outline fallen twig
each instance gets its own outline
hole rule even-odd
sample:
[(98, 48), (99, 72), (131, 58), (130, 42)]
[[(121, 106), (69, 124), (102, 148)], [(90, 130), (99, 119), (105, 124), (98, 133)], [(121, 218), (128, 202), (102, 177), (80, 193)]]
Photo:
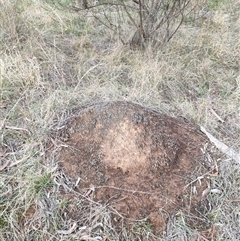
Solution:
[(224, 123), (225, 121), (214, 111), (211, 107), (210, 109), (211, 113), (221, 122)]
[(202, 132), (206, 134), (206, 135), (213, 144), (214, 142), (214, 144), (221, 152), (225, 154), (229, 157), (236, 161), (239, 165), (240, 163), (240, 153), (237, 152), (233, 149), (229, 147), (228, 146), (217, 139), (208, 132), (206, 130), (204, 127), (200, 126)]
[(227, 200), (227, 202), (240, 202), (240, 199), (233, 199), (231, 200)]
[(76, 226), (77, 228), (77, 223), (75, 223), (71, 226), (73, 227), (71, 227), (67, 230), (58, 230), (57, 232), (58, 234), (67, 235), (71, 234), (74, 230), (75, 232)]
[(19, 164), (20, 163), (28, 159), (31, 155), (29, 155), (21, 159), (16, 161), (9, 165), (9, 167), (12, 167)]

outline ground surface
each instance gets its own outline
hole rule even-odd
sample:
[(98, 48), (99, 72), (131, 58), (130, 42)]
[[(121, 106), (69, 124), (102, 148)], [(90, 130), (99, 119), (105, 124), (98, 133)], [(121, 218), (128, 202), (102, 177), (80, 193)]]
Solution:
[[(117, 212), (112, 217), (117, 227), (120, 219), (124, 217), (128, 223), (135, 220), (148, 220), (156, 233), (164, 231), (168, 217), (180, 209), (196, 215), (196, 210), (201, 210), (201, 198), (207, 182), (203, 179), (199, 183), (196, 178), (206, 174), (213, 163), (207, 162), (203, 148), (210, 142), (197, 127), (178, 119), (173, 118), (159, 112), (128, 102), (104, 102), (85, 107), (75, 112), (73, 116), (66, 121), (57, 134), (57, 139), (64, 142), (58, 161), (66, 173), (76, 181), (80, 178), (76, 189), (83, 194), (89, 195), (93, 200), (108, 206)], [(81, 214), (74, 213), (73, 217), (76, 221)]]
[[(92, 9), (76, 12), (64, 5), (75, 1), (69, 0), (56, 0), (52, 1), (40, 0), (0, 0), (0, 240), (18, 241), (35, 240), (43, 241), (84, 240), (107, 241), (111, 240), (192, 241), (239, 241), (240, 233), (240, 165), (232, 158), (214, 150), (214, 175), (210, 175), (207, 180), (208, 189), (203, 192), (203, 201), (198, 205), (201, 189), (197, 186), (198, 195), (194, 195), (194, 187), (199, 181), (191, 183), (203, 170), (195, 170), (189, 178), (186, 173), (184, 183), (189, 184), (184, 200), (190, 195), (197, 208), (195, 213), (188, 213), (188, 205), (180, 200), (173, 211), (175, 215), (162, 212), (164, 218), (170, 215), (163, 235), (153, 235), (150, 218), (133, 223), (133, 227), (129, 231), (131, 220), (123, 221), (116, 212), (117, 207), (125, 216), (129, 215), (129, 205), (123, 200), (123, 206), (114, 206), (113, 200), (107, 200), (99, 196), (104, 192), (115, 195), (115, 190), (108, 188), (99, 188), (104, 184), (92, 183), (95, 170), (93, 165), (79, 176), (79, 172), (66, 170), (64, 175), (59, 158), (71, 143), (67, 133), (60, 138), (51, 130), (63, 128), (67, 118), (70, 123), (82, 119), (76, 115), (83, 112), (78, 108), (102, 101), (127, 101), (141, 104), (175, 117), (183, 116), (177, 123), (184, 123), (184, 118), (203, 127), (216, 138), (239, 153), (240, 147), (240, 40), (239, 36), (240, 16), (240, 0), (208, 0), (207, 6), (200, 6), (201, 10), (188, 15), (170, 42), (161, 48), (149, 48), (144, 51), (131, 49), (131, 46), (123, 44), (118, 35), (94, 18)], [(125, 141), (131, 135), (126, 151), (131, 148), (133, 157), (138, 157), (140, 150), (145, 149), (145, 153), (141, 153), (142, 160), (146, 160), (151, 153), (145, 146), (151, 143), (151, 135), (146, 136), (146, 145), (141, 147), (133, 142), (139, 133), (139, 140), (145, 140), (141, 134), (151, 126), (143, 124), (144, 118), (136, 116), (136, 125), (131, 121), (119, 125), (105, 122), (113, 131), (104, 137), (110, 140), (116, 131)], [(104, 171), (108, 171), (104, 165), (116, 165), (110, 157), (121, 150), (116, 148), (115, 153), (105, 139), (105, 148), (101, 147), (108, 155), (101, 156), (102, 173), (107, 176)], [(119, 194), (133, 201), (132, 211), (142, 199), (148, 196), (150, 201), (151, 195), (138, 192), (127, 192), (122, 190)], [(124, 18), (122, 28), (128, 40), (134, 34), (128, 23), (129, 17), (122, 12)], [(117, 171), (118, 177), (128, 180), (133, 172)], [(170, 151), (165, 154), (154, 152), (164, 159), (168, 156), (174, 158), (174, 154)], [(163, 179), (160, 187), (148, 187), (155, 193), (167, 183)], [(201, 231), (197, 220), (211, 228)], [(133, 213), (134, 218), (148, 215), (154, 208), (147, 213)], [(183, 139), (176, 139), (176, 148), (187, 140)], [(146, 189), (143, 177), (137, 184)], [(112, 146), (122, 143), (121, 139), (116, 138)], [(190, 156), (177, 154), (186, 162)], [(72, 109), (79, 109), (71, 119)], [(89, 158), (85, 163), (94, 163), (93, 158)], [(173, 170), (160, 163), (165, 170)], [(79, 162), (79, 156), (76, 156), (75, 164)], [(98, 125), (93, 130), (102, 130)], [(155, 112), (151, 112), (153, 116), (160, 115)], [(129, 130), (129, 136), (122, 130)], [(167, 132), (161, 135), (166, 139)], [(107, 13), (112, 13), (103, 6)], [(163, 141), (158, 145), (163, 148)]]

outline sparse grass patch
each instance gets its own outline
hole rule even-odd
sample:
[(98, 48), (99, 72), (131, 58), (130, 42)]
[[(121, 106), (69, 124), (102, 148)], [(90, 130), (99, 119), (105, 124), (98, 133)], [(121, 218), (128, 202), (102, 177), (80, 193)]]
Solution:
[[(209, 5), (210, 13), (207, 18), (196, 23), (186, 22), (165, 49), (141, 51), (133, 51), (117, 42), (107, 38), (105, 33), (110, 30), (95, 25), (89, 16), (65, 12), (39, 0), (31, 1), (24, 0), (14, 1), (0, 1), (0, 95), (0, 236), (0, 240), (79, 240), (86, 231), (91, 237), (104, 236), (110, 240), (133, 240), (137, 235), (147, 237), (151, 240), (188, 240), (202, 232), (192, 229), (186, 222), (186, 217), (180, 215), (171, 219), (163, 237), (155, 237), (151, 232), (151, 227), (148, 222), (138, 223), (131, 234), (123, 230), (121, 235), (114, 230), (111, 222), (109, 210), (84, 198), (77, 195), (72, 188), (74, 183), (67, 185), (64, 178), (59, 181), (59, 171), (56, 167), (58, 143), (51, 143), (49, 136), (50, 130), (71, 115), (71, 109), (100, 100), (129, 100), (154, 107), (174, 116), (182, 116), (204, 126), (219, 139), (238, 150), (240, 149), (240, 95), (239, 58), (240, 54), (239, 31), (239, 3), (232, 1), (210, 1)], [(206, 205), (206, 216), (217, 229), (217, 240), (239, 240), (239, 183), (240, 170), (239, 165), (222, 156), (218, 164), (219, 176), (209, 180), (210, 188), (221, 190), (221, 194), (213, 193), (208, 195)], [(76, 221), (77, 225), (71, 234), (64, 235), (56, 231), (69, 230)], [(72, 221), (66, 213), (74, 210), (80, 215)], [(47, 157), (49, 142), (57, 148)], [(63, 4), (68, 4), (68, 1), (54, 1)], [(71, 199), (66, 195), (70, 193)]]
[(134, 236), (147, 238), (150, 235), (148, 234), (152, 234), (153, 230), (152, 232), (151, 224), (147, 221), (138, 221), (140, 222), (136, 222), (133, 224), (132, 231)]
[(46, 1), (50, 4), (52, 4), (52, 6), (62, 7), (65, 8), (63, 7), (67, 7), (73, 2), (70, 0), (54, 0), (52, 1)]
[(34, 191), (37, 193), (35, 194), (40, 194), (40, 195), (44, 193), (50, 188), (52, 188), (54, 184), (53, 183), (52, 179), (51, 178), (51, 174), (49, 173), (45, 173), (43, 176), (39, 177), (35, 180), (33, 181), (34, 183), (34, 187), (33, 185)]
[(221, 7), (221, 5), (222, 5), (228, 2), (227, 0), (210, 0), (208, 3), (208, 7), (211, 9), (217, 9)]

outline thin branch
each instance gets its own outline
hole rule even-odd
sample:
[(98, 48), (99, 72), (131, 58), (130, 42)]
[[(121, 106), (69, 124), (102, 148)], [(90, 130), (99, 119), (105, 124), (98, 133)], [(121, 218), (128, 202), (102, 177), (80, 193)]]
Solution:
[(98, 20), (101, 24), (115, 32), (116, 31), (112, 28), (115, 27), (115, 28), (117, 27), (110, 22), (108, 23), (111, 25), (108, 25), (104, 22), (98, 17), (95, 15), (92, 16), (96, 19), (97, 19), (97, 22)]
[(141, 39), (141, 45), (144, 45), (141, 47), (145, 48), (145, 44), (146, 36), (143, 25), (143, 19), (142, 10), (143, 12), (142, 7), (142, 0), (139, 0), (139, 18), (140, 24), (139, 28)]
[(184, 18), (183, 14), (181, 14), (182, 16), (180, 23), (178, 25), (168, 38), (167, 41), (168, 43), (170, 41), (172, 37), (173, 37), (180, 27), (182, 25)]
[(138, 29), (139, 28), (137, 23), (136, 23), (131, 15), (128, 10), (127, 7), (123, 1), (123, 5), (124, 9), (126, 12), (133, 25)]
[(106, 3), (101, 3), (90, 6), (87, 6), (87, 9), (86, 7), (84, 8), (79, 8), (75, 6), (72, 6), (72, 10), (76, 11), (76, 12), (80, 11), (87, 10), (95, 8), (106, 5), (109, 6), (124, 6), (120, 3), (108, 3), (104, 2)]

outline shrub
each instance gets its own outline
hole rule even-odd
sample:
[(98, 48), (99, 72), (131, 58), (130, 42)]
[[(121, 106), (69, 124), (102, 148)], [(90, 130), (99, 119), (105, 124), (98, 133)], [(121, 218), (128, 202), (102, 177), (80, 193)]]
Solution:
[[(195, 18), (199, 10), (203, 8), (207, 1), (208, 0), (100, 0), (98, 1), (82, 0), (71, 4), (74, 11), (87, 11), (91, 13), (97, 21), (113, 31), (120, 39), (125, 44), (129, 44), (133, 48), (139, 48), (144, 49), (149, 45), (155, 48), (160, 47), (169, 42), (186, 18), (188, 18), (191, 13)], [(191, 19), (195, 19), (192, 16)], [(129, 32), (130, 34), (130, 40), (129, 37)]]

